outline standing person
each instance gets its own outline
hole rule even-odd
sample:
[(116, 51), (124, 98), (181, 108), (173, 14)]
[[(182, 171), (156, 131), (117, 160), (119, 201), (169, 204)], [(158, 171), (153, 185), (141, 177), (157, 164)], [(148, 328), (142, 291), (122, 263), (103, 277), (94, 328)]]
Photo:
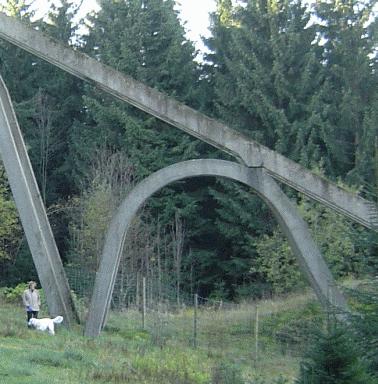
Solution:
[(41, 305), (39, 293), (37, 289), (36, 290), (37, 283), (31, 280), (28, 284), (28, 289), (25, 290), (22, 295), (23, 303), (25, 306), (27, 314), (27, 321), (28, 323), (31, 318), (38, 318), (38, 313)]

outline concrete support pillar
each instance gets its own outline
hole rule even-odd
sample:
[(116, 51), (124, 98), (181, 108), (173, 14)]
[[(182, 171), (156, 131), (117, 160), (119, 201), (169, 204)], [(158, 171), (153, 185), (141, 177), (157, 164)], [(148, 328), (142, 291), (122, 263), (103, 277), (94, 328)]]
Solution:
[(11, 102), (9, 94), (3, 81), (0, 76), (0, 152), (24, 230), (47, 302), (50, 316), (64, 315), (65, 321), (68, 325), (78, 320), (71, 297), (69, 286), (49, 223), (23, 139)]
[(126, 234), (134, 216), (138, 210), (152, 194), (167, 185), (175, 181), (190, 177), (203, 176), (216, 176), (225, 177), (245, 184), (252, 188), (270, 207), (287, 237), (302, 270), (323, 305), (331, 304), (339, 308), (343, 311), (347, 309), (346, 301), (338, 289), (331, 274), (309, 232), (307, 225), (298, 213), (295, 207), (273, 179), (261, 168), (251, 168), (232, 162), (220, 160), (192, 160), (172, 165), (156, 172), (145, 179), (132, 190), (120, 206), (112, 220), (107, 234), (99, 269), (96, 278), (88, 318), (86, 325), (85, 334), (92, 337), (98, 336), (105, 321), (114, 286)]

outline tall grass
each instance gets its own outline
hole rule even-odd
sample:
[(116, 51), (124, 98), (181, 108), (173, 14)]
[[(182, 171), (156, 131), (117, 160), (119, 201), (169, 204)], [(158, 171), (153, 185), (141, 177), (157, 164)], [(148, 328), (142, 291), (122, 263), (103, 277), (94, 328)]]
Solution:
[[(294, 353), (296, 348), (302, 348), (299, 339), (304, 326), (298, 319), (315, 320), (320, 312), (310, 295), (297, 295), (273, 301), (258, 302), (260, 314), (259, 355), (255, 356), (254, 314), (257, 305), (244, 303), (229, 310), (199, 309), (198, 348), (194, 349), (192, 341), (193, 312), (191, 308), (162, 315), (157, 319), (152, 316), (147, 318), (147, 330), (142, 330), (140, 324), (140, 312), (131, 310), (121, 313), (111, 313), (107, 327), (98, 339), (85, 338), (79, 325), (70, 330), (59, 326), (55, 337), (27, 329), (24, 311), (19, 306), (2, 303), (0, 307), (0, 384), (61, 383), (120, 383), (147, 384), (151, 383), (168, 384), (214, 384), (263, 383), (270, 384), (274, 382), (291, 383), (297, 373), (300, 353)], [(293, 336), (282, 341), (284, 333)], [(286, 379), (277, 379), (281, 375)]]

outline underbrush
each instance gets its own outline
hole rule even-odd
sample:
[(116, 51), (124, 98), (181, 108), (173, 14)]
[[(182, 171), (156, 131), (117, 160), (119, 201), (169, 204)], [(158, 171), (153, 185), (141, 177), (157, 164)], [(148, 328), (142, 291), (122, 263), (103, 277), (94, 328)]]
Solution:
[[(20, 303), (14, 304), (17, 300), (15, 292), (3, 289), (0, 301), (0, 384), (29, 384), (33, 382), (51, 384), (60, 383), (84, 384), (88, 383), (177, 384), (294, 384), (300, 364), (309, 344), (314, 342), (314, 330), (327, 324), (327, 317), (312, 294), (291, 295), (273, 300), (262, 300), (257, 303), (225, 304), (208, 307), (200, 306), (197, 311), (197, 330), (195, 340), (193, 330), (193, 308), (185, 307), (179, 310), (161, 312), (150, 310), (145, 319), (145, 330), (141, 329), (141, 313), (133, 308), (123, 312), (111, 312), (106, 327), (97, 339), (84, 338), (82, 327), (78, 325), (69, 330), (59, 325), (55, 337), (26, 328), (26, 315)], [(350, 320), (354, 325), (354, 335), (369, 363), (370, 372), (377, 372), (376, 345), (377, 316), (376, 282), (369, 282), (348, 293), (349, 304), (361, 314)], [(42, 311), (40, 317), (48, 315)]]
[[(157, 335), (152, 329), (142, 330), (139, 325), (140, 314), (136, 311), (110, 314), (108, 324), (99, 338), (91, 339), (82, 336), (82, 329), (78, 326), (70, 330), (59, 326), (55, 337), (27, 329), (24, 312), (21, 306), (4, 302), (0, 308), (0, 384), (29, 384), (33, 376), (33, 382), (53, 384), (58, 383), (78, 383), (192, 384), (292, 384), (299, 366), (298, 354), (292, 351), (303, 349), (299, 341), (306, 332), (310, 323), (316, 320), (320, 312), (317, 305), (312, 303), (312, 296), (301, 297), (291, 297), (272, 302), (267, 301), (259, 303), (260, 322), (258, 356), (255, 349), (255, 324), (241, 321), (257, 307), (252, 304), (244, 304), (232, 311), (218, 312), (201, 308), (200, 325), (205, 332), (200, 333), (197, 348), (193, 348), (191, 341), (192, 309), (170, 315), (170, 323)], [(183, 322), (174, 323), (177, 318)], [(307, 320), (303, 324), (301, 318)]]

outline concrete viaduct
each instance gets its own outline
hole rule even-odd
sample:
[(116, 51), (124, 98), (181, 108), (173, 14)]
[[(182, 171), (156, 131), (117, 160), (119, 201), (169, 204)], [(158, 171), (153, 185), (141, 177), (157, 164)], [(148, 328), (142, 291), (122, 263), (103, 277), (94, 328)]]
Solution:
[[(152, 88), (145, 85), (109, 67), (26, 26), (22, 22), (0, 13), (0, 37), (82, 79), (90, 82), (106, 92), (216, 147), (234, 157), (240, 164), (226, 165), (222, 163), (212, 163), (211, 174), (238, 180), (252, 187), (270, 206), (288, 237), (295, 252), (299, 258), (301, 266), (321, 301), (326, 300), (322, 282), (327, 281), (328, 286), (335, 286), (332, 278), (318, 251), (312, 251), (316, 247), (308, 236), (307, 226), (296, 216), (294, 220), (302, 229), (298, 231), (284, 217), (284, 212), (293, 212), (292, 207), (280, 209), (276, 206), (287, 200), (280, 191), (280, 198), (270, 200), (270, 194), (262, 186), (268, 186), (277, 192), (278, 186), (273, 182), (272, 177), (370, 229), (378, 230), (378, 211), (375, 204), (340, 188), (326, 179), (312, 173), (300, 165), (256, 142), (223, 124), (200, 113)], [(0, 151), (9, 179), (12, 191), (42, 285), (45, 289), (51, 315), (63, 314), (70, 323), (76, 321), (77, 317), (70, 298), (68, 284), (27, 154), (23, 142), (22, 136), (4, 83), (0, 81)], [(108, 302), (114, 281), (112, 276), (105, 285), (106, 278), (99, 273), (95, 285), (91, 309)], [(92, 318), (88, 323), (86, 334), (94, 336), (99, 333), (104, 318), (102, 314), (98, 319)], [(337, 305), (345, 308), (345, 302), (336, 287), (333, 296)], [(193, 169), (187, 173), (187, 177), (200, 174), (199, 170), (205, 163), (192, 164)], [(96, 295), (107, 283), (105, 301), (95, 299)], [(118, 254), (114, 253), (112, 261), (116, 272)], [(105, 245), (102, 261), (110, 257)], [(232, 168), (237, 176), (232, 176), (228, 170)], [(306, 243), (303, 249), (298, 248), (300, 242)], [(155, 179), (152, 174), (145, 183)]]
[(97, 273), (93, 295), (86, 327), (86, 336), (97, 336), (100, 332), (101, 328), (105, 321), (112, 294), (126, 234), (134, 216), (138, 210), (151, 195), (172, 182), (190, 177), (203, 176), (214, 176), (223, 177), (240, 182), (252, 188), (257, 195), (263, 199), (272, 211), (286, 236), (303, 272), (323, 305), (337, 305), (342, 311), (347, 309), (346, 302), (335, 285), (331, 274), (310, 234), (307, 225), (298, 213), (296, 208), (282, 191), (274, 180), (266, 172), (263, 168), (249, 168), (241, 164), (228, 161), (207, 159), (186, 161), (169, 166), (154, 173), (141, 182), (131, 191), (118, 209), (110, 224), (105, 243), (99, 269)]

